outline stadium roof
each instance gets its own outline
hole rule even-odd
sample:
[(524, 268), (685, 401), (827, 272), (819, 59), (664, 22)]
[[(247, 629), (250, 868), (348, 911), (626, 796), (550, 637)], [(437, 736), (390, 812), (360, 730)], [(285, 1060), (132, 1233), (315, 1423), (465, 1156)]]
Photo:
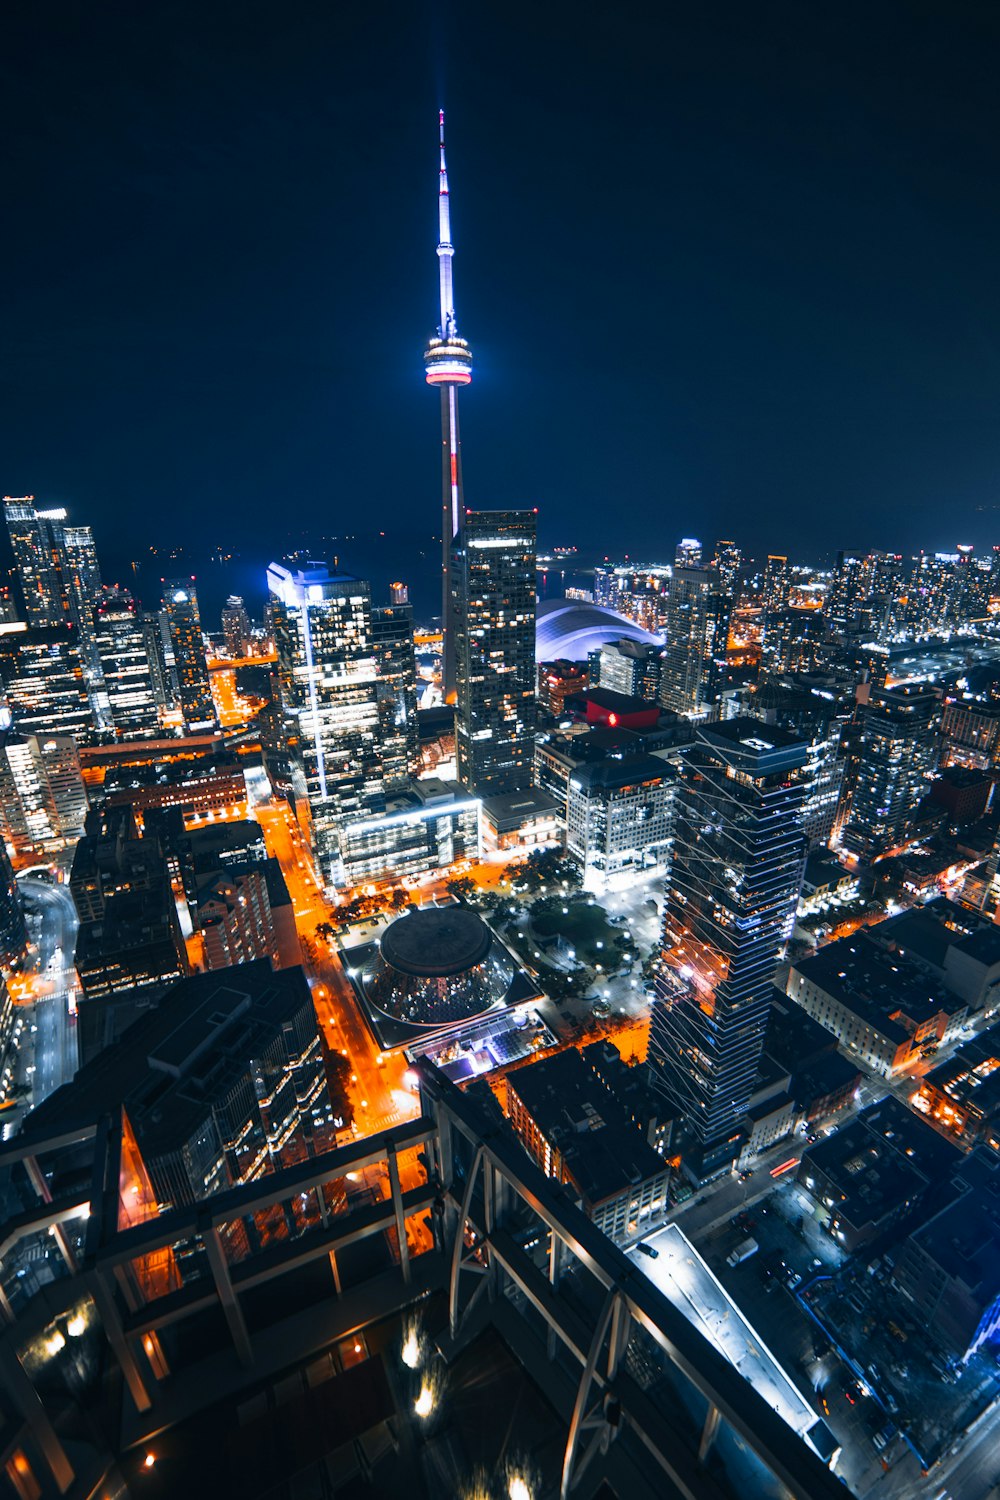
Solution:
[(627, 617), (611, 609), (583, 601), (557, 599), (539, 602), (537, 612), (536, 635), (536, 662), (547, 662), (559, 659), (584, 661), (589, 652), (609, 642), (625, 639), (656, 645), (664, 645), (662, 638), (643, 629)]

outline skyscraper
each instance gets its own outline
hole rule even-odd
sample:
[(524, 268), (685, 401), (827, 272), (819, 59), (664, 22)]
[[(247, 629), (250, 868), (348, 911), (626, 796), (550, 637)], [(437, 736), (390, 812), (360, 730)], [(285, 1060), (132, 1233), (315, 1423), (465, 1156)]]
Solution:
[(36, 509), (32, 495), (17, 500), (5, 498), (4, 511), (29, 625), (46, 626), (63, 625), (69, 619), (77, 632), (88, 688), (92, 690), (99, 684), (100, 673), (93, 628), (93, 608), (102, 583), (91, 527), (66, 525), (65, 508)]
[(413, 635), (413, 613), (410, 605), (392, 605), (371, 610), (373, 646), (375, 651), (382, 759), (385, 789), (390, 792), (406, 784), (418, 772), (420, 759), (417, 713), (416, 677)]
[(764, 1038), (774, 972), (792, 928), (806, 852), (800, 816), (803, 795), (802, 770), (808, 747), (794, 734), (747, 718), (699, 728), (695, 745), (684, 754), (674, 805), (674, 840), (671, 869), (666, 883), (661, 962), (653, 1007), (650, 1046), (653, 1075), (680, 1112), (694, 1140), (691, 1161), (701, 1175), (709, 1175), (736, 1155), (739, 1125), (751, 1093)]
[(725, 679), (730, 596), (725, 593), (718, 573), (712, 568), (682, 567), (677, 569), (669, 585), (666, 604), (666, 647), (663, 653), (659, 700), (665, 707), (679, 713), (697, 716), (706, 715), (719, 700)]
[(14, 726), (24, 734), (52, 735), (73, 734), (83, 743), (90, 738), (95, 727), (92, 705), (87, 692), (76, 630), (68, 623), (57, 626), (30, 628), (8, 627), (0, 633), (0, 688)]
[(197, 597), (193, 578), (177, 580), (163, 580), (163, 604), (168, 619), (178, 681), (180, 700), (186, 731), (193, 734), (209, 732), (217, 727), (216, 715), (212, 696)]
[(742, 563), (741, 550), (735, 542), (721, 539), (716, 542), (715, 554), (712, 565), (716, 568), (724, 592), (735, 600), (735, 594), (739, 579), (739, 574)]
[(378, 816), (385, 808), (376, 671), (369, 584), (319, 563), (294, 571), (272, 562), (267, 573), (296, 814), (308, 826), (321, 879), (331, 888), (345, 885), (342, 834), (347, 822)]
[(926, 686), (917, 685), (872, 688), (868, 703), (861, 708), (861, 742), (849, 812), (842, 839), (844, 847), (868, 862), (905, 845), (912, 837), (915, 810), (929, 789), (929, 775), (935, 767), (937, 756), (936, 730), (940, 704), (937, 695)]
[(76, 737), (69, 734), (23, 735), (10, 731), (0, 734), (0, 837), (20, 854), (62, 846), (83, 836), (87, 804)]
[(701, 565), (702, 559), (702, 544), (700, 540), (693, 538), (683, 538), (677, 545), (675, 551), (675, 567), (696, 567)]
[(456, 741), (459, 780), (480, 796), (523, 791), (531, 785), (535, 721), (536, 516), (533, 511), (512, 511), (466, 512), (462, 531), (452, 547), (452, 578), (457, 694)]
[(461, 532), (464, 509), (457, 389), (472, 382), (472, 354), (467, 341), (459, 336), (454, 302), (449, 192), (444, 143), (444, 114), (442, 110), (439, 114), (439, 182), (438, 193), (439, 239), (438, 243), (440, 320), (436, 336), (431, 338), (424, 356), (426, 383), (440, 388), (442, 441), (442, 627), (443, 631), (442, 686), (446, 699), (456, 688), (453, 595), (450, 585), (450, 558), (452, 542)]
[(239, 659), (249, 654), (251, 639), (251, 626), (249, 617), (242, 596), (230, 595), (222, 612), (221, 621), (227, 648), (231, 657)]
[(4, 497), (4, 515), (14, 555), (17, 575), (22, 594), (27, 623), (32, 626), (52, 626), (64, 623), (67, 611), (64, 600), (57, 555), (49, 522), (53, 519), (65, 519), (65, 510), (38, 511), (32, 495), (18, 498)]
[(108, 705), (114, 737), (121, 740), (157, 737), (160, 728), (158, 710), (147, 651), (142, 617), (133, 598), (125, 588), (104, 589), (95, 609), (95, 636), (103, 683), (103, 689)]

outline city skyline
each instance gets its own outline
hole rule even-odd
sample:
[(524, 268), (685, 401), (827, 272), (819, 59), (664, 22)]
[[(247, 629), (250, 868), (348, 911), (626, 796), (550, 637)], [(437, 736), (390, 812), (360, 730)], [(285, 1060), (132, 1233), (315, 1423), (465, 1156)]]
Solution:
[[(495, 38), (504, 67), (474, 66), (489, 18), (398, 14), (398, 41), (371, 82), (363, 63), (377, 45), (369, 25), (305, 17), (271, 50), (260, 47), (262, 11), (246, 11), (244, 44), (233, 57), (222, 18), (200, 21), (198, 65), (169, 37), (153, 58), (128, 24), (79, 34), (67, 8), (63, 25), (78, 48), (71, 71), (38, 41), (28, 18), (9, 40), (14, 110), (25, 87), (60, 102), (37, 132), (25, 107), (11, 119), (13, 201), (34, 230), (7, 247), (19, 305), (10, 309), (7, 342), (17, 375), (5, 405), (6, 490), (86, 510), (95, 528), (139, 540), (149, 517), (170, 508), (181, 532), (209, 510), (223, 537), (287, 490), (337, 520), (373, 498), (393, 531), (437, 493), (436, 456), (426, 443), (426, 399), (412, 361), (431, 327), (429, 160), (437, 108), (447, 107), (462, 190), (463, 321), (477, 332), (477, 391), (465, 408), (468, 501), (475, 506), (539, 505), (544, 539), (635, 552), (634, 510), (654, 551), (688, 529), (734, 536), (747, 551), (786, 550), (793, 528), (810, 554), (846, 546), (952, 546), (953, 521), (973, 544), (990, 544), (996, 484), (992, 274), (994, 152), (976, 11), (962, 6), (943, 40), (930, 16), (913, 23), (902, 40), (870, 26), (871, 72), (857, 68), (850, 27), (799, 14), (764, 50), (750, 18), (725, 10), (721, 41), (707, 19), (667, 17), (615, 33), (587, 21), (569, 27), (566, 61), (552, 66), (567, 33), (560, 9), (532, 23), (524, 49)], [(143, 62), (144, 100), (172, 149), (132, 116), (127, 81)], [(607, 296), (609, 201), (616, 249), (629, 263), (628, 286)], [(631, 361), (624, 381), (610, 355), (627, 327)], [(931, 90), (909, 60), (937, 56)], [(899, 163), (903, 140), (922, 165), (919, 180)], [(890, 47), (905, 49), (886, 79), (877, 64)], [(352, 203), (348, 235), (327, 205)], [(390, 403), (396, 441), (378, 442)]]

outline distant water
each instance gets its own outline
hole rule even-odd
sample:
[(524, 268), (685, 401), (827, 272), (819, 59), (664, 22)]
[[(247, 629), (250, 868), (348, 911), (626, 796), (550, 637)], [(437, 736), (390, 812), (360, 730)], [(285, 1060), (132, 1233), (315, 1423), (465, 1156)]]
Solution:
[[(211, 546), (195, 544), (130, 555), (116, 554), (102, 542), (100, 560), (105, 583), (121, 583), (137, 595), (146, 609), (159, 607), (162, 578), (195, 576), (204, 628), (213, 633), (220, 630), (220, 613), (229, 594), (242, 595), (253, 618), (261, 618), (266, 595), (266, 568), (271, 561), (283, 559), (297, 548), (300, 562), (309, 556), (331, 562), (338, 557), (340, 568), (370, 581), (374, 603), (389, 603), (389, 585), (396, 580), (407, 583), (417, 622), (425, 624), (440, 615), (439, 543), (425, 535), (388, 534), (359, 532), (353, 536), (276, 538), (273, 546), (264, 538), (240, 545)], [(537, 575), (539, 599), (562, 598), (566, 587), (591, 588), (592, 576), (576, 570), (550, 569)]]

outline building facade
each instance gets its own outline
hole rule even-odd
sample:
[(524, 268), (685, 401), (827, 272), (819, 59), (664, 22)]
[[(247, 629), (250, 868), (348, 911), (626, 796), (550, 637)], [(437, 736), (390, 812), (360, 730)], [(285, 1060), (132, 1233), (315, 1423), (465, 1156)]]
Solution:
[(752, 1091), (765, 1034), (774, 972), (792, 929), (806, 854), (801, 822), (805, 744), (793, 734), (748, 718), (699, 729), (695, 746), (684, 754), (675, 797), (672, 857), (665, 893), (661, 962), (653, 1008), (650, 1045), (654, 1075), (684, 1119), (695, 1143), (691, 1162), (705, 1175), (727, 1160)]
[(452, 549), (452, 582), (457, 694), (456, 743), (459, 780), (477, 795), (523, 791), (531, 785), (536, 714), (535, 681), (536, 516), (533, 511), (466, 512), (461, 534)]
[(115, 588), (104, 589), (94, 611), (94, 630), (102, 681), (102, 690), (107, 703), (113, 735), (118, 741), (157, 737), (160, 729), (158, 707), (154, 691), (141, 615), (135, 601), (126, 589)]
[(916, 809), (929, 789), (929, 779), (937, 760), (936, 734), (939, 704), (936, 693), (920, 685), (873, 689), (862, 711), (862, 730), (857, 775), (842, 841), (846, 849), (869, 862), (903, 847), (912, 840)]
[(725, 665), (730, 599), (724, 591), (717, 570), (686, 565), (677, 568), (670, 583), (666, 605), (666, 646), (663, 652), (660, 682), (660, 702), (671, 711), (700, 717), (708, 716), (719, 700), (725, 681)]
[(342, 842), (346, 824), (376, 819), (386, 811), (375, 646), (372, 629), (369, 583), (318, 564), (294, 572), (278, 563), (268, 568), (268, 583), (278, 659), (280, 685), (297, 815), (309, 826), (312, 845), (322, 880), (332, 888), (350, 883)]
[(163, 605), (167, 617), (185, 729), (188, 734), (202, 734), (217, 729), (217, 719), (211, 689), (196, 589), (192, 578), (163, 581)]

